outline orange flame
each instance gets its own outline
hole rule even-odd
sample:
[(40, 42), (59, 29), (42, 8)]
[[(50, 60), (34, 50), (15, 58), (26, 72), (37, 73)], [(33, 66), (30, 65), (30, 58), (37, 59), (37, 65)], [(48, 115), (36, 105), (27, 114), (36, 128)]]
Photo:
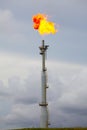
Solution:
[(47, 15), (43, 14), (36, 14), (38, 15), (34, 15), (32, 19), (34, 23), (33, 27), (35, 30), (39, 30), (38, 31), (41, 35), (48, 34), (54, 34), (58, 31), (57, 30), (55, 27), (55, 23), (48, 21), (48, 19)]

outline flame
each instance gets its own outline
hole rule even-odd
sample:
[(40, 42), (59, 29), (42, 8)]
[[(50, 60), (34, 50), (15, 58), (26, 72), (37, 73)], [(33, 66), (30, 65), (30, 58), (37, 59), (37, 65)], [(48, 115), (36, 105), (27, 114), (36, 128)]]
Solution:
[(33, 27), (35, 30), (39, 30), (38, 31), (41, 35), (48, 34), (54, 34), (58, 31), (57, 30), (55, 27), (55, 23), (48, 21), (48, 19), (47, 15), (43, 14), (36, 14), (38, 15), (34, 15), (32, 19), (34, 23)]

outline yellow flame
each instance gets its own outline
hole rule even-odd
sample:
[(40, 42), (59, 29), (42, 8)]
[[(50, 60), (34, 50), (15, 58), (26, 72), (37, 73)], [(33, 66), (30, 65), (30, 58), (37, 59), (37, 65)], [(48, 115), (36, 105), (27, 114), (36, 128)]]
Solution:
[(55, 23), (53, 22), (48, 21), (47, 19), (47, 15), (42, 14), (38, 14), (34, 16), (33, 15), (33, 19), (34, 25), (33, 24), (34, 29), (38, 30), (38, 31), (41, 35), (48, 34), (54, 34), (58, 31), (57, 30), (55, 27)]
[(51, 34), (50, 33), (54, 34), (58, 31), (55, 29), (55, 26), (53, 22), (49, 22), (45, 20), (42, 20), (40, 23), (39, 29), (38, 30), (41, 35), (47, 34)]

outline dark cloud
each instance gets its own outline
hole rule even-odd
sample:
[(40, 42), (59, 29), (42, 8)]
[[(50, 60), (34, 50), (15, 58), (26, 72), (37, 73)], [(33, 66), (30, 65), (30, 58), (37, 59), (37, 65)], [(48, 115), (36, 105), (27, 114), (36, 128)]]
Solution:
[[(54, 69), (49, 70), (50, 74), (49, 79), (49, 84), (48, 97), (49, 107), (48, 105), (49, 111), (49, 115), (51, 126), (49, 127), (80, 127), (87, 126), (87, 117), (86, 94), (86, 85), (85, 87), (86, 81), (87, 80), (83, 77), (86, 77), (86, 69), (85, 72), (82, 68), (78, 68), (78, 70), (75, 69), (77, 68), (70, 69), (69, 66), (65, 67), (66, 69), (62, 68), (62, 72), (58, 66), (53, 65), (55, 66), (53, 68), (56, 68), (56, 71), (53, 71)], [(38, 103), (39, 105), (40, 97), (40, 91), (36, 91), (40, 89), (40, 86), (39, 88), (35, 87), (40, 85), (38, 83), (39, 81), (38, 76), (34, 75), (33, 79), (29, 77), (26, 78), (26, 80), (24, 80), (24, 84), (21, 84), (20, 79), (16, 77), (10, 79), (9, 81), (9, 85), (11, 89), (10, 92), (12, 94), (11, 101), (13, 100), (11, 111), (7, 114), (1, 119), (3, 123), (5, 123), (6, 126), (14, 128), (16, 124), (17, 127), (30, 127), (34, 126), (35, 127), (39, 127), (40, 109)], [(65, 65), (64, 65), (62, 66), (67, 66)], [(75, 70), (76, 74), (74, 72)], [(82, 84), (84, 83), (85, 81), (85, 84)], [(34, 80), (35, 82), (32, 81)], [(52, 63), (51, 66), (52, 67)], [(68, 86), (67, 84), (68, 82)]]
[(87, 108), (83, 108), (79, 107), (77, 108), (74, 106), (66, 106), (68, 107), (63, 107), (63, 110), (61, 107), (61, 110), (65, 113), (71, 114), (72, 115), (73, 114), (83, 116), (87, 116)]
[(15, 102), (15, 103), (19, 104), (23, 104), (27, 105), (31, 104), (35, 104), (39, 102), (38, 97), (34, 98), (35, 97), (29, 98), (31, 97), (22, 97), (24, 96), (17, 98), (19, 97), (16, 97)]

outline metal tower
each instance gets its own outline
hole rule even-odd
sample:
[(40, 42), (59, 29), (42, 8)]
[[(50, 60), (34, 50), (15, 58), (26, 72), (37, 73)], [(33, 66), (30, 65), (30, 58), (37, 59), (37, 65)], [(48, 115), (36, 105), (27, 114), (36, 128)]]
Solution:
[(47, 105), (48, 107), (47, 98), (47, 91), (46, 91), (48, 87), (47, 82), (47, 77), (46, 72), (47, 70), (45, 66), (46, 51), (47, 50), (49, 46), (47, 44), (46, 46), (43, 39), (42, 42), (42, 46), (39, 47), (40, 51), (40, 53), (42, 56), (42, 67), (41, 80), (42, 80), (41, 83), (41, 88), (42, 86), (41, 91), (41, 103), (39, 105), (41, 106), (41, 110), (40, 123), (40, 127), (43, 128), (48, 128), (49, 123), (48, 118), (48, 110)]

